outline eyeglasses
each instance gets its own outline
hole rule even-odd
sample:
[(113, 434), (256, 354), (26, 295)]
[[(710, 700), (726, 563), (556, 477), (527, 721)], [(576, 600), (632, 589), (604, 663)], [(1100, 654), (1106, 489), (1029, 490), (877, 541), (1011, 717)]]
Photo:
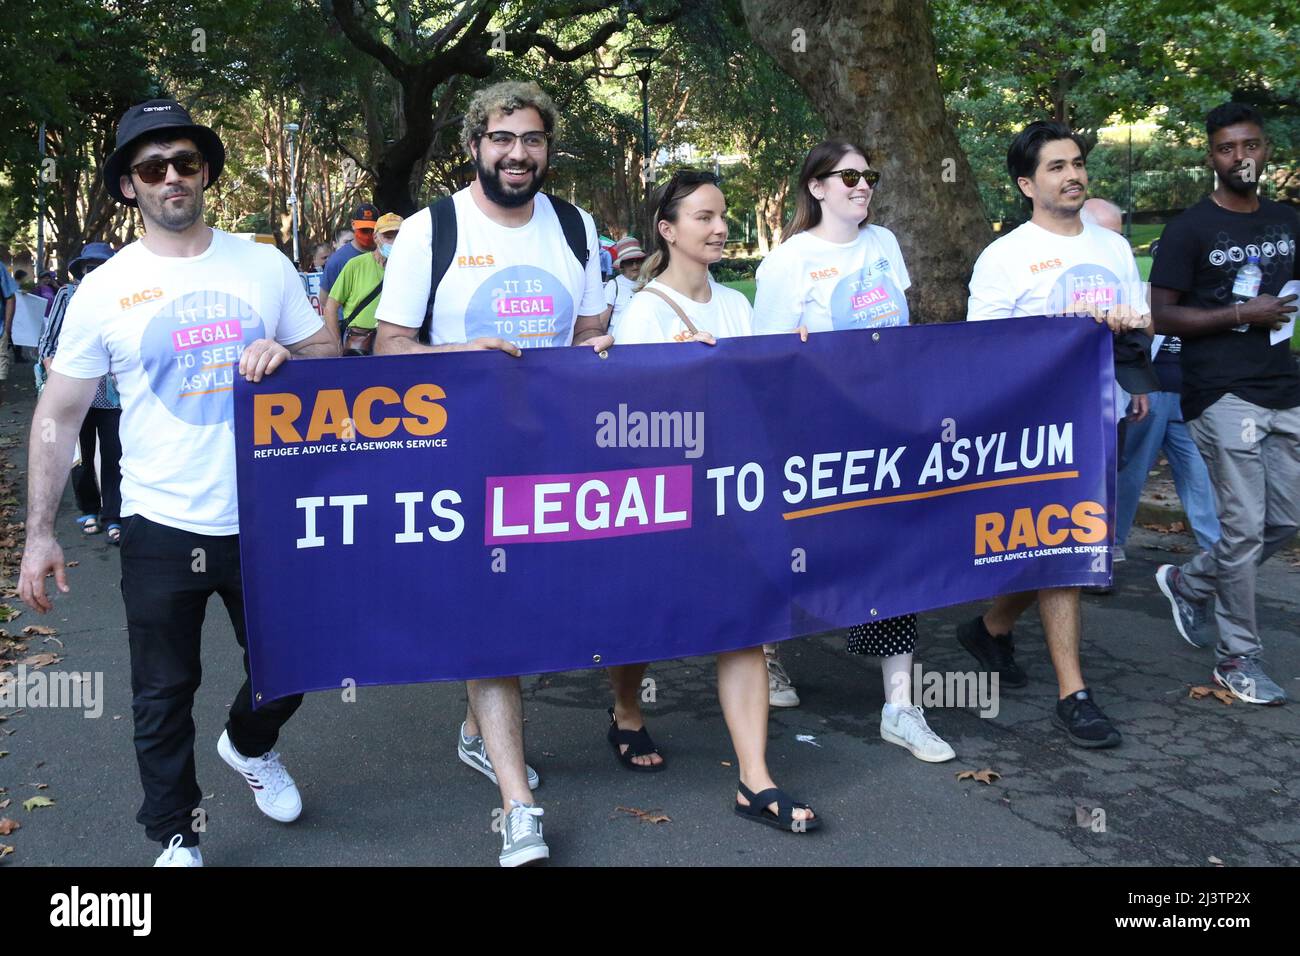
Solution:
[(186, 151), (167, 157), (145, 160), (130, 167), (131, 171), (145, 184), (157, 184), (166, 178), (168, 166), (174, 166), (178, 174), (184, 177), (191, 177), (200, 173), (205, 161), (203, 155), (196, 151)]
[(865, 180), (868, 187), (874, 189), (880, 181), (880, 171), (870, 169), (863, 171), (852, 169), (841, 169), (832, 171), (815, 178), (824, 179), (834, 176), (838, 176), (847, 188), (855, 188), (860, 180)]
[(539, 150), (545, 148), (551, 138), (552, 134), (541, 131), (531, 131), (520, 134), (502, 130), (488, 131), (483, 134), (494, 146), (504, 149), (512, 149), (516, 140), (521, 140), (527, 150)]

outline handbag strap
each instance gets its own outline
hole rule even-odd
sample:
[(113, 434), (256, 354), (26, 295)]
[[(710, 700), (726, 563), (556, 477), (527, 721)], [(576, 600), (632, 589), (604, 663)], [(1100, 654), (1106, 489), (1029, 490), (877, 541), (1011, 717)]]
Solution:
[(699, 331), (686, 314), (674, 300), (666, 294), (660, 290), (653, 288), (647, 286), (640, 291), (644, 292), (648, 292), (656, 295), (668, 304), (692, 335), (697, 335)]
[(357, 317), (381, 292), (383, 285), (383, 277), (377, 285), (377, 286), (368, 293), (354, 309), (347, 318), (344, 324), (345, 328), (349, 326)]

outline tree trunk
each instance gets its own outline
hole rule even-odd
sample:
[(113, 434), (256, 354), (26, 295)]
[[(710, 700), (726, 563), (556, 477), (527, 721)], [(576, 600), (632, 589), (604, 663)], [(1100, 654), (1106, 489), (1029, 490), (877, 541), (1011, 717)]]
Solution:
[(966, 316), (967, 285), (975, 258), (992, 237), (969, 164), (946, 117), (936, 65), (928, 2), (921, 0), (741, 0), (751, 34), (804, 91), (824, 121), (830, 137), (861, 141), (883, 178), (872, 206), (873, 220), (897, 235), (912, 282), (909, 297), (915, 322), (960, 321)]

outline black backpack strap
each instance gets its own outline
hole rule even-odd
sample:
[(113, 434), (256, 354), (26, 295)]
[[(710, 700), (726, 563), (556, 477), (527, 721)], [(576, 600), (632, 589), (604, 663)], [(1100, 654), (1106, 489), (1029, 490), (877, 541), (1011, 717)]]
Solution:
[(431, 276), (429, 296), (424, 319), (417, 336), (419, 343), (429, 344), (431, 340), (431, 326), (434, 301), (438, 287), (453, 262), (458, 236), (453, 196), (446, 196), (428, 206), (431, 219)]
[(547, 193), (548, 197), (560, 222), (566, 241), (574, 256), (585, 270), (589, 260), (589, 252), (585, 227), (579, 209), (567, 201)]
[(381, 278), (380, 282), (361, 300), (346, 319), (344, 323), (345, 328), (351, 325), (360, 313), (381, 293), (383, 285), (383, 279)]

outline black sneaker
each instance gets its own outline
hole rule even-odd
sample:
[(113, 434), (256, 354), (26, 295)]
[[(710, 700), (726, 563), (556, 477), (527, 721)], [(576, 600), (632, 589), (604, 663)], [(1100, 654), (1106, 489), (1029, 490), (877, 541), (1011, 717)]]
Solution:
[(996, 636), (990, 635), (980, 616), (957, 628), (957, 638), (960, 644), (977, 659), (983, 670), (998, 673), (1000, 687), (1019, 688), (1027, 685), (1028, 677), (1014, 660), (1014, 644), (1012, 635)]
[(1118, 746), (1121, 742), (1121, 736), (1095, 702), (1089, 689), (1085, 688), (1056, 703), (1055, 723), (1064, 730), (1073, 742), (1082, 747), (1098, 749)]

